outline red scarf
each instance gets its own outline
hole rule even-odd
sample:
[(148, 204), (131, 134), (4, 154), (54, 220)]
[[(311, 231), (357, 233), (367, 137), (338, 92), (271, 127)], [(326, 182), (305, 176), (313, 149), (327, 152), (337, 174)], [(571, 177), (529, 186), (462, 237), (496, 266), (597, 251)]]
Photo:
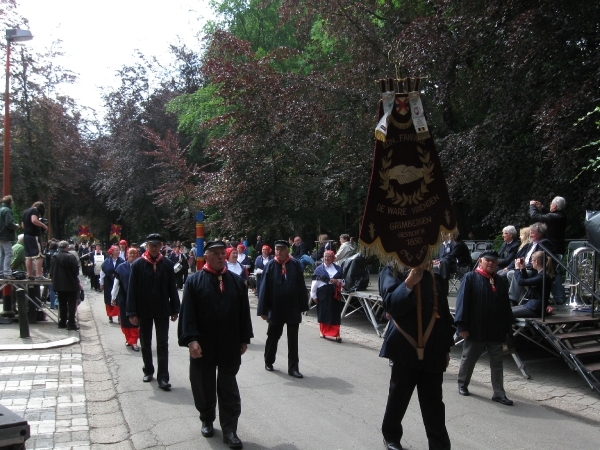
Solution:
[(285, 278), (287, 270), (286, 267), (286, 263), (288, 263), (291, 259), (291, 257), (288, 253), (287, 259), (284, 261), (280, 261), (276, 256), (274, 259), (278, 264), (282, 265), (282, 274)]
[(488, 278), (493, 292), (496, 292), (496, 288), (495, 286), (493, 277), (489, 274), (479, 267), (475, 271), (486, 278)]
[(161, 261), (163, 257), (162, 253), (159, 252), (157, 258), (155, 259), (154, 260), (147, 249), (142, 256), (143, 259), (148, 262), (148, 263), (153, 264), (154, 273), (156, 273), (157, 269), (156, 265)]
[(222, 294), (224, 291), (224, 284), (222, 276), (227, 270), (227, 268), (226, 263), (224, 266), (221, 272), (222, 273), (217, 273), (215, 270), (210, 267), (208, 263), (205, 263), (202, 269), (203, 270), (207, 272), (212, 274), (217, 275), (219, 283), (219, 287)]

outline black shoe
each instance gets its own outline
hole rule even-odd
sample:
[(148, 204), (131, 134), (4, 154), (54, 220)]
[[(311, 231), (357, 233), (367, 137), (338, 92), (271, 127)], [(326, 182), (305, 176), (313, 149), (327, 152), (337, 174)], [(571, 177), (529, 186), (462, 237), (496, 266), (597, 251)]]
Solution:
[(68, 325), (59, 323), (58, 326), (58, 328), (65, 329), (68, 327), (66, 326)]
[(511, 400), (510, 400), (504, 395), (505, 396), (496, 397), (492, 397), (492, 401), (500, 403), (507, 406), (511, 406), (515, 403)]
[(110, 316), (108, 320), (109, 322), (110, 323), (112, 324), (113, 322), (113, 318), (111, 317)]
[(237, 436), (235, 432), (228, 432), (223, 434), (223, 442), (227, 444), (228, 444), (231, 449), (239, 449), (243, 448), (243, 446), (242, 442)]
[(81, 328), (77, 325), (69, 325), (67, 328), (68, 330), (77, 331)]
[(388, 441), (384, 438), (383, 439), (384, 447), (388, 450), (402, 450), (402, 447), (400, 443), (399, 443)]
[(204, 422), (203, 420), (202, 425), (201, 432), (202, 436), (207, 437), (212, 437), (214, 434), (213, 422)]
[(463, 386), (459, 386), (458, 389), (459, 394), (465, 396), (469, 396), (470, 394), (470, 393), (467, 387)]
[(299, 379), (303, 378), (303, 376), (296, 368), (295, 370), (291, 370), (287, 373), (291, 376), (295, 378), (299, 378)]
[(149, 374), (151, 375), (144, 375), (143, 380), (143, 382), (148, 382), (152, 381), (153, 377), (153, 375)]
[(163, 390), (168, 391), (170, 390), (171, 386), (171, 385), (167, 380), (163, 379), (162, 379), (158, 381), (158, 387)]
[(271, 364), (265, 364), (265, 370), (270, 371), (270, 372), (274, 370), (273, 365)]

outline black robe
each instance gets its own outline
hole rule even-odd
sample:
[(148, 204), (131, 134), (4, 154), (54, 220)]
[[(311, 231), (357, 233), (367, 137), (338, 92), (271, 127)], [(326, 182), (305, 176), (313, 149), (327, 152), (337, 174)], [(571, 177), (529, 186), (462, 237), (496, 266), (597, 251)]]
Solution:
[(240, 277), (228, 271), (223, 274), (224, 292), (221, 293), (217, 276), (204, 270), (200, 270), (189, 277), (185, 283), (181, 311), (181, 315), (178, 326), (178, 341), (180, 346), (186, 347), (193, 341), (197, 341), (201, 347), (203, 361), (208, 362), (216, 366), (237, 366), (241, 365), (240, 344), (244, 343), (249, 344), (253, 334), (247, 290)]
[[(267, 263), (273, 259), (273, 256), (269, 255), (266, 260), (264, 259), (262, 255), (258, 255), (255, 261), (255, 269), (260, 269), (264, 271), (264, 269)], [(263, 275), (261, 274), (257, 274), (255, 275), (256, 281), (256, 285), (257, 295), (259, 295), (260, 289), (260, 284), (262, 280)]]
[(267, 315), (269, 324), (299, 324), (302, 320), (301, 313), (309, 310), (308, 301), (309, 297), (304, 278), (302, 268), (299, 262), (292, 258), (286, 263), (286, 275), (282, 275), (282, 265), (275, 260), (268, 263), (265, 267), (262, 280), (257, 311), (258, 316)]
[(120, 323), (122, 328), (138, 328), (138, 326), (132, 325), (128, 318), (126, 311), (127, 295), (129, 284), (129, 280), (131, 272), (131, 264), (126, 261), (124, 263), (119, 265), (116, 270), (115, 277), (119, 282), (119, 290), (117, 296), (117, 304), (120, 309)]
[[(341, 313), (343, 308), (343, 304), (341, 294), (339, 299), (334, 298), (336, 287), (332, 284), (326, 284), (317, 288), (317, 312), (318, 322), (322, 324), (333, 325), (337, 325), (341, 324)], [(313, 276), (313, 280), (320, 280), (328, 283), (330, 277), (325, 268), (325, 264), (320, 264), (315, 270)], [(332, 278), (339, 279), (343, 279), (342, 269), (336, 264), (333, 265), (337, 272)]]
[(476, 272), (468, 272), (463, 278), (457, 295), (455, 321), (458, 331), (469, 331), (468, 339), (477, 342), (491, 342), (500, 343), (505, 342), (507, 335), (511, 330), (513, 318), (508, 292), (508, 281), (498, 275), (493, 276), (496, 292), (494, 292), (489, 279)]
[(103, 289), (104, 297), (104, 304), (111, 306), (111, 292), (114, 285), (114, 281), (117, 267), (125, 262), (120, 256), (113, 262), (112, 256), (108, 258), (103, 261), (101, 269), (104, 273), (104, 291)]
[[(433, 279), (431, 272), (425, 271), (420, 282), (421, 288), (422, 310), (422, 328), (424, 334), (431, 319), (434, 305), (434, 297), (433, 282), (435, 281), (438, 294), (438, 312), (440, 317), (436, 319), (431, 333), (425, 345), (423, 360), (419, 360), (415, 349), (396, 327), (392, 322), (389, 326), (379, 356), (390, 359), (406, 370), (419, 369), (431, 373), (445, 372), (446, 367), (447, 355), (454, 344), (453, 338), (454, 330), (452, 326), (453, 321), (450, 313), (445, 284), (437, 273)], [(405, 332), (416, 340), (418, 331), (417, 316), (417, 293), (415, 288), (410, 293), (404, 282), (406, 277), (401, 274), (397, 277), (393, 277), (393, 269), (389, 266), (385, 266), (380, 274), (379, 287), (385, 310)]]
[(131, 273), (127, 296), (127, 302), (126, 315), (131, 316), (136, 316), (144, 318), (166, 318), (179, 313), (180, 307), (180, 301), (175, 281), (175, 275), (172, 262), (164, 256), (156, 266), (156, 272), (154, 272), (153, 265), (140, 257), (131, 266)]

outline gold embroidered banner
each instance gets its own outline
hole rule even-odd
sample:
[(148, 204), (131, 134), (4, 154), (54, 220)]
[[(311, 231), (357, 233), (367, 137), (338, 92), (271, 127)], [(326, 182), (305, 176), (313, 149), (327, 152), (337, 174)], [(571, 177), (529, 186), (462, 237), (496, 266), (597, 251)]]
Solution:
[[(429, 132), (417, 135), (410, 109), (409, 93), (396, 93), (393, 107), (388, 119), (385, 141), (376, 140), (372, 170), (368, 195), (359, 236), (359, 243), (384, 260), (395, 260), (406, 267), (417, 267), (427, 260), (432, 248), (438, 244), (441, 231), (453, 231), (456, 227), (456, 222), (442, 169), (433, 140)], [(382, 92), (390, 91), (391, 83), (387, 86), (382, 82), (381, 86)], [(381, 101), (378, 116), (380, 120), (384, 113)], [(413, 91), (418, 91), (418, 82)], [(407, 86), (412, 83), (407, 79)]]

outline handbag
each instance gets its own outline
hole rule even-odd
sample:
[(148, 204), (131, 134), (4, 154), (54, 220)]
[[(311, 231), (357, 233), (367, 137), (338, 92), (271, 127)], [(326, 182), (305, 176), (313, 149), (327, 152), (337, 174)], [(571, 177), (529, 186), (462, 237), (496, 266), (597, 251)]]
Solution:
[(182, 269), (182, 264), (178, 262), (174, 265), (174, 272), (177, 273)]

